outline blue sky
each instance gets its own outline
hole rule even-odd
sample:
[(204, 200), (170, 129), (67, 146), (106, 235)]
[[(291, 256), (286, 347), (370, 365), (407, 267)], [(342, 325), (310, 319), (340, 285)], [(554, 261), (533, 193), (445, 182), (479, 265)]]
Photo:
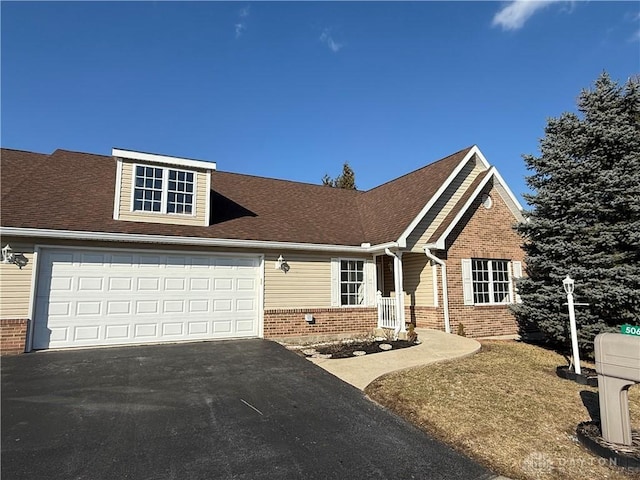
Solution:
[(518, 197), (526, 191), (523, 153), (537, 153), (547, 118), (575, 109), (576, 97), (604, 70), (621, 83), (640, 71), (640, 4), (636, 2), (515, 2), (67, 2), (1, 2), (1, 146), (48, 153), (60, 148), (108, 155), (116, 147), (182, 157), (216, 161), (219, 170), (318, 183), (324, 174), (338, 175), (345, 160), (354, 168), (359, 189), (366, 190), (475, 143), (495, 166)]

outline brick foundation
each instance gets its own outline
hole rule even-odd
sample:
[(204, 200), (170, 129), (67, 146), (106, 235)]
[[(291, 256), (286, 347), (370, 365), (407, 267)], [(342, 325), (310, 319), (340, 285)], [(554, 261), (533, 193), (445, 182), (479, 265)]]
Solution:
[[(361, 335), (370, 334), (377, 325), (377, 308), (339, 308), (317, 309), (272, 309), (264, 311), (264, 338), (302, 337), (334, 337), (348, 335)], [(305, 322), (305, 314), (313, 314), (314, 323)]]
[(0, 355), (14, 355), (22, 353), (25, 351), (26, 338), (27, 334), (28, 323), (28, 319), (0, 319)]

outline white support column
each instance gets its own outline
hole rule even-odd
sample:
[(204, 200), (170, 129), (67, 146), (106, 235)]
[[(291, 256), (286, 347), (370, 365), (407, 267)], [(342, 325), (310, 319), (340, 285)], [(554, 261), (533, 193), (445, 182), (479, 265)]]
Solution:
[(396, 252), (394, 259), (394, 282), (396, 293), (396, 321), (397, 319), (396, 332), (405, 333), (406, 331), (404, 307), (403, 271), (402, 256), (402, 252)]
[(402, 252), (392, 252), (387, 247), (385, 250), (385, 254), (393, 258), (394, 266), (394, 286), (396, 297), (396, 323), (395, 330), (396, 334), (402, 332), (402, 333), (406, 332), (404, 309), (403, 273), (402, 264)]

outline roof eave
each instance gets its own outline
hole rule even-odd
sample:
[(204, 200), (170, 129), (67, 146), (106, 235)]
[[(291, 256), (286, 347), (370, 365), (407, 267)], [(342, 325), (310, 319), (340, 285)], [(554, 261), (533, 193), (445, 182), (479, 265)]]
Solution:
[(239, 248), (249, 248), (271, 250), (277, 249), (284, 250), (300, 250), (343, 253), (370, 253), (374, 254), (387, 248), (398, 247), (396, 242), (375, 245), (363, 244), (357, 246), (349, 245), (320, 244), (259, 240), (251, 240), (216, 238), (192, 237), (104, 232), (47, 229), (1, 226), (0, 235), (31, 238), (77, 240), (141, 243), (145, 244), (186, 245), (208, 247)]

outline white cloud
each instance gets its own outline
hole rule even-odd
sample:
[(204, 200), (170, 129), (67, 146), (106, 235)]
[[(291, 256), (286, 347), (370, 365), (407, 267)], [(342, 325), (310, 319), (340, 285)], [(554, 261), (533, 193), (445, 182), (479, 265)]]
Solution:
[(320, 41), (326, 44), (330, 50), (336, 53), (345, 46), (344, 44), (336, 42), (332, 37), (330, 29), (327, 28), (326, 27), (320, 36)]
[(237, 23), (234, 25), (235, 29), (235, 37), (236, 39), (240, 37), (246, 30), (246, 25), (243, 23)]
[(561, 0), (513, 0), (499, 10), (494, 16), (492, 26), (499, 26), (504, 30), (517, 30), (523, 27), (526, 21), (537, 12), (551, 4), (556, 3)]
[(238, 11), (238, 16), (240, 20), (238, 23), (234, 24), (235, 32), (235, 38), (237, 39), (242, 36), (245, 31), (246, 31), (247, 27), (246, 21), (242, 20), (247, 18), (250, 13), (250, 4)]

